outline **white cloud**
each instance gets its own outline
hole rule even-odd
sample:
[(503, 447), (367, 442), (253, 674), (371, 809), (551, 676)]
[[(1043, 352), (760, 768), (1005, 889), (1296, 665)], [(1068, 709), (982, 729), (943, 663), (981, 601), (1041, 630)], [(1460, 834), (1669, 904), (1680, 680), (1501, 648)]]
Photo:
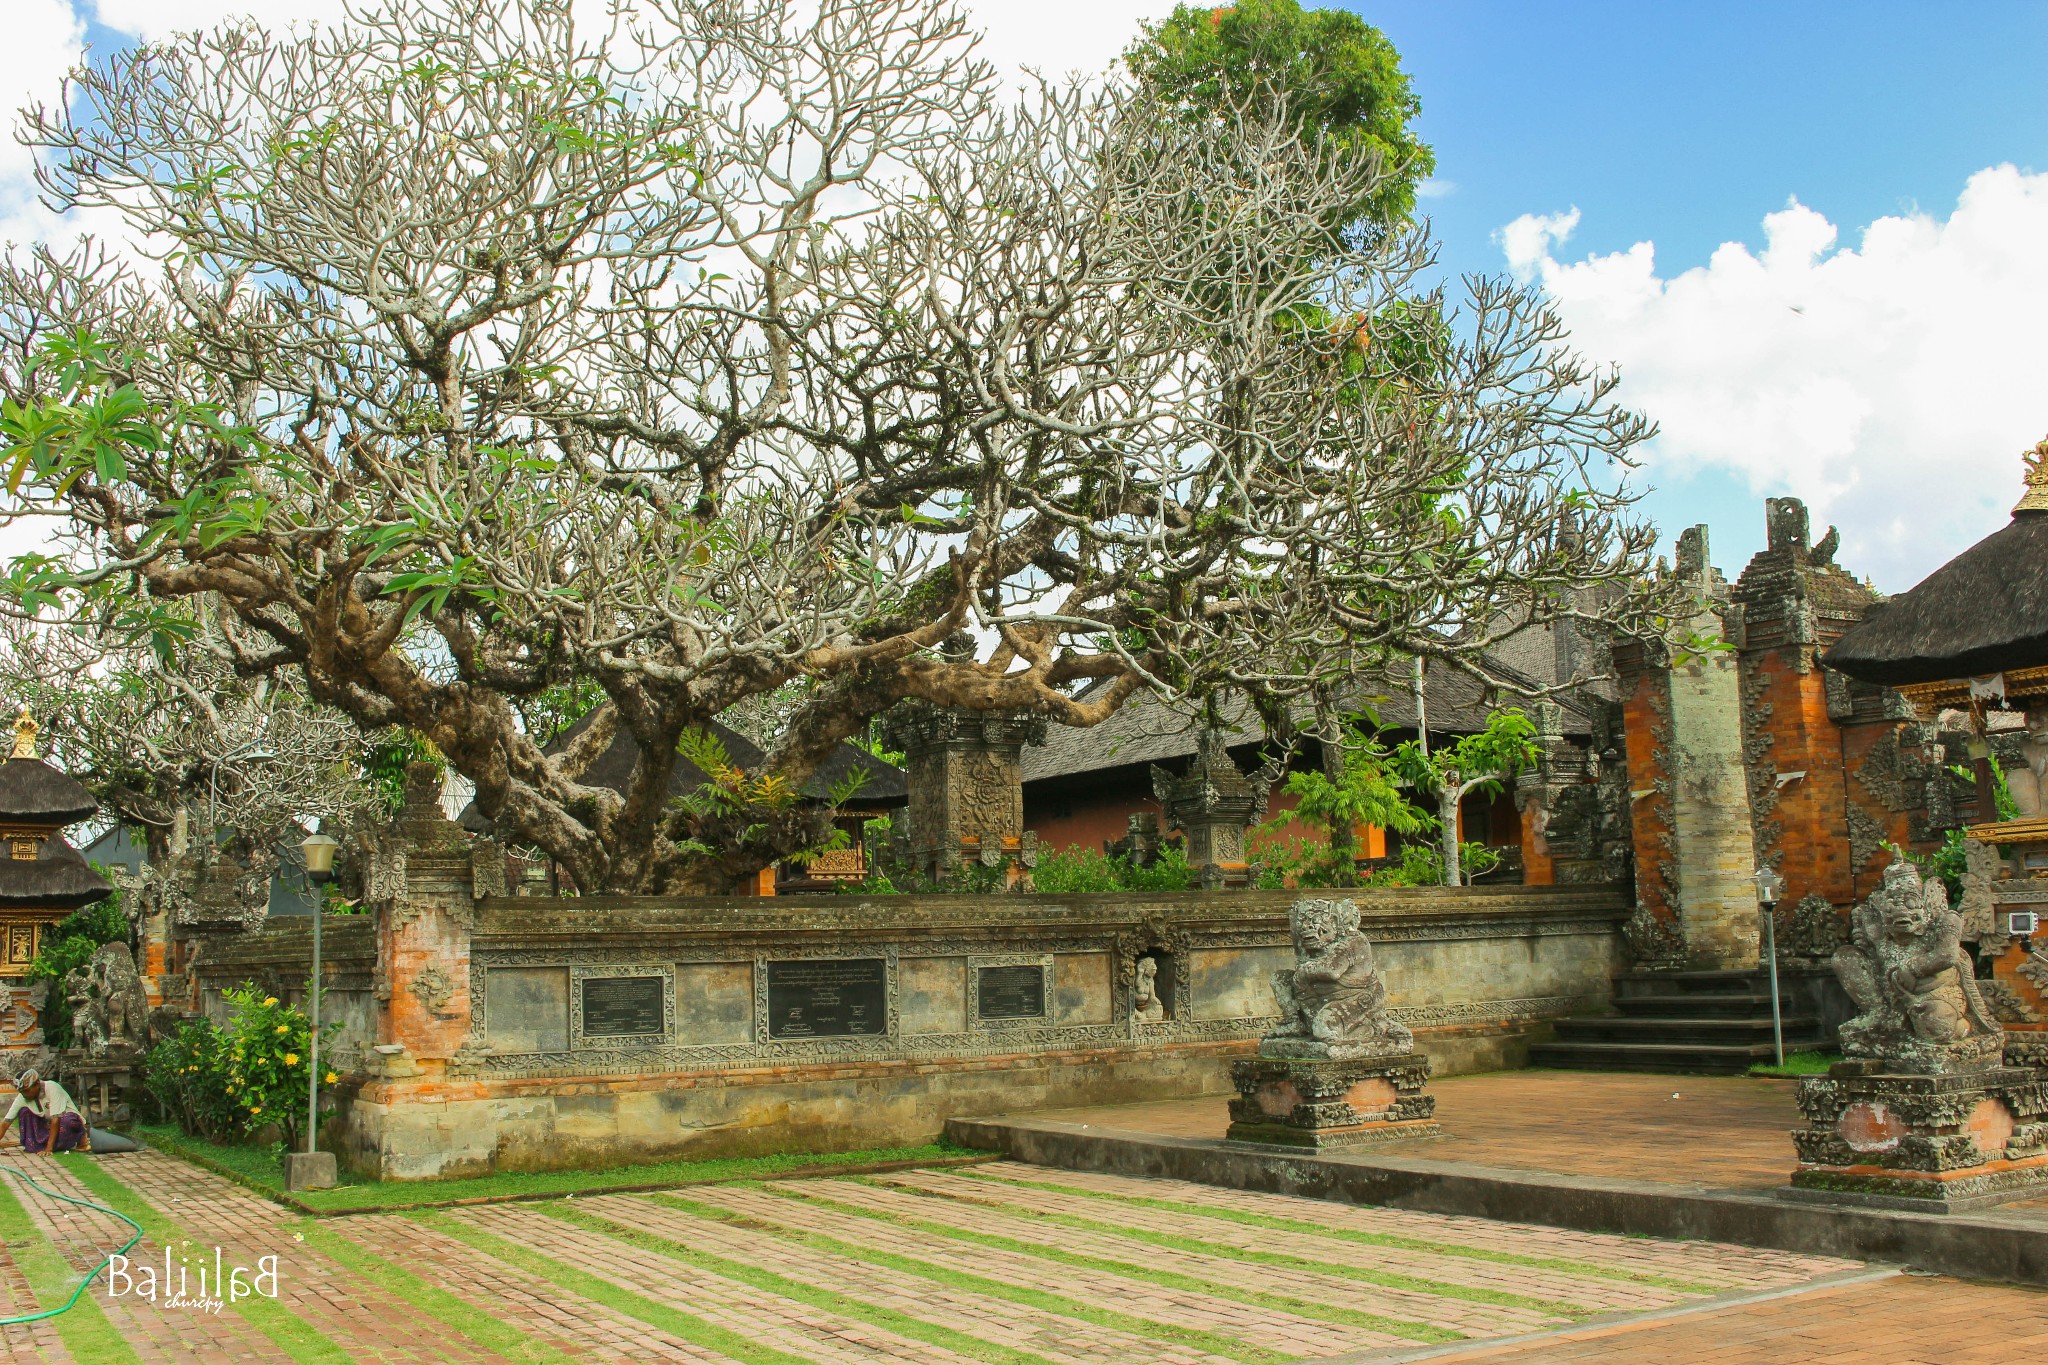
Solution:
[(1523, 215), (1497, 234), (1511, 271), (1542, 284), (1558, 302), (1576, 345), (1595, 359), (1621, 365), (1623, 399), (1662, 424), (1647, 461), (1650, 479), (1733, 472), (1759, 494), (1791, 493), (1808, 501), (1816, 522), (1842, 526), (1844, 566), (1896, 588), (1908, 585), (2002, 523), (2020, 491), (2018, 456), (2048, 429), (2048, 177), (2004, 165), (1973, 174), (1946, 220), (1923, 213), (1881, 218), (1863, 229), (1855, 245), (1838, 248), (1837, 226), (1796, 200), (1763, 219), (1764, 249), (1724, 243), (1704, 266), (1660, 276), (1652, 242), (1571, 262), (1557, 258), (1580, 214)]
[(1576, 229), (1581, 217), (1579, 209), (1574, 207), (1563, 213), (1550, 215), (1523, 214), (1494, 235), (1502, 247), (1512, 273), (1525, 283), (1534, 280), (1541, 266), (1548, 260), (1551, 248), (1566, 241)]
[(104, 27), (150, 42), (159, 42), (176, 33), (212, 28), (224, 19), (248, 17), (272, 29), (289, 29), (293, 24), (310, 22), (333, 23), (343, 18), (343, 0), (94, 0), (95, 19)]
[(83, 49), (84, 24), (68, 0), (10, 0), (7, 29), (9, 58), (0, 68), (0, 192), (0, 242), (41, 237), (47, 229), (48, 216), (34, 203), (33, 154), (16, 140), (17, 112), (24, 105), (57, 98), (63, 74), (76, 64)]
[(987, 35), (981, 54), (1009, 74), (1031, 67), (1054, 79), (1075, 72), (1093, 76), (1111, 65), (1137, 35), (1141, 22), (1161, 20), (1174, 9), (1174, 0), (966, 0), (966, 7)]

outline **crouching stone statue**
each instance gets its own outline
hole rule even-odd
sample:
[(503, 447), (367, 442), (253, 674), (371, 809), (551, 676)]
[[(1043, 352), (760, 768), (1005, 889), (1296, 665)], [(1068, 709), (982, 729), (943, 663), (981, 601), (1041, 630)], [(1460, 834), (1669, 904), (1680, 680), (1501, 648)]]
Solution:
[(1960, 946), (1961, 920), (1950, 908), (1945, 887), (1938, 880), (1924, 879), (1910, 863), (1900, 860), (1886, 870), (1882, 887), (1853, 911), (1851, 940), (1834, 953), (1833, 968), (1859, 1013), (1839, 1028), (1843, 1055), (1853, 1058), (1880, 1058), (1915, 1062), (1921, 1070), (1946, 1071), (1998, 1063), (2002, 1046), (2002, 1029), (1986, 1008), (1974, 981), (1971, 961)]
[(1411, 1032), (1389, 1016), (1387, 988), (1360, 925), (1360, 911), (1355, 901), (1304, 898), (1289, 912), (1296, 965), (1273, 974), (1273, 987), (1280, 1023), (1260, 1041), (1259, 1056), (1234, 1062), (1231, 1075), (1238, 1095), (1230, 1103), (1229, 1141), (1262, 1145), (1319, 1149), (1435, 1134), (1434, 1101), (1425, 1091), (1430, 1061), (1415, 1051)]
[(1844, 1057), (1823, 1076), (1804, 1077), (1795, 1095), (1808, 1125), (1792, 1134), (1799, 1159), (1788, 1193), (1797, 1198), (1935, 1211), (1964, 1210), (2037, 1194), (2048, 1187), (2048, 1093), (2032, 1068), (2002, 1066), (2003, 1032), (1984, 1006), (1944, 888), (1901, 859), (1886, 870), (1882, 886), (1852, 913), (1852, 939), (1833, 954), (1833, 969), (1860, 1012), (1838, 1029)]
[(1387, 989), (1376, 966), (1371, 945), (1360, 929), (1360, 910), (1353, 900), (1306, 899), (1296, 902), (1289, 915), (1297, 966), (1274, 973), (1273, 987), (1282, 1023), (1262, 1039), (1261, 1055), (1341, 1059), (1399, 1055), (1413, 1051), (1410, 1031), (1387, 1016)]

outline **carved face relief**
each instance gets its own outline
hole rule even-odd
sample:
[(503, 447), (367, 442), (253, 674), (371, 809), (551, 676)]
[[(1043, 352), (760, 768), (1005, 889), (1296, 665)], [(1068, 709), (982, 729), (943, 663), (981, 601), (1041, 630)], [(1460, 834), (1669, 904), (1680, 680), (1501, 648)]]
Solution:
[(1290, 913), (1294, 942), (1298, 953), (1305, 957), (1320, 956), (1357, 928), (1357, 914), (1354, 904), (1333, 900), (1304, 900), (1296, 903)]
[(1922, 898), (1902, 895), (1894, 895), (1887, 898), (1883, 912), (1887, 932), (1896, 941), (1904, 942), (1917, 939), (1927, 934), (1932, 926), (1932, 913)]

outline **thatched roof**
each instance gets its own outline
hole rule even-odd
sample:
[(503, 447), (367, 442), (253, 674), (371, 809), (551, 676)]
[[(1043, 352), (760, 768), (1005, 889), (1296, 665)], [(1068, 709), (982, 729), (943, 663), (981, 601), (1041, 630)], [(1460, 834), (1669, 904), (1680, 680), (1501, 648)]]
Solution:
[[(74, 909), (106, 898), (113, 890), (60, 835), (51, 835), (43, 841), (36, 860), (17, 860), (0, 856), (0, 908), (36, 907)], [(8, 760), (10, 766), (33, 760)]]
[[(1026, 784), (1135, 764), (1182, 758), (1197, 753), (1202, 724), (1164, 706), (1147, 693), (1139, 693), (1099, 724), (1085, 728), (1050, 725), (1045, 742), (1024, 749), (1021, 774)], [(1483, 683), (1447, 667), (1427, 671), (1424, 703), (1432, 735), (1479, 733), (1497, 705), (1528, 704), (1511, 697), (1491, 699)], [(1416, 720), (1409, 673), (1398, 666), (1358, 688), (1351, 704), (1370, 707), (1381, 725), (1391, 731), (1414, 731)], [(1261, 745), (1269, 738), (1265, 725), (1242, 699), (1233, 698), (1221, 708), (1230, 748)], [(1593, 729), (1587, 705), (1572, 696), (1559, 695), (1565, 736), (1587, 737)], [(1508, 675), (1518, 672), (1490, 656), (1488, 666)], [(1081, 691), (1083, 700), (1105, 683), (1096, 683)]]
[[(901, 770), (851, 744), (841, 743), (804, 786), (804, 795), (823, 802), (830, 799), (831, 789), (857, 768), (867, 772), (867, 779), (848, 806), (852, 809), (876, 809), (904, 804), (907, 800), (907, 780)], [(621, 728), (610, 747), (592, 763), (579, 780), (584, 784), (623, 792), (640, 752), (636, 741)], [(745, 771), (757, 771), (765, 758), (765, 753), (742, 733), (714, 721), (708, 728), (724, 746), (730, 760)], [(707, 780), (704, 772), (686, 758), (678, 757), (668, 786), (672, 798), (693, 790)], [(544, 753), (557, 754), (585, 730), (590, 722), (586, 716), (545, 746)], [(474, 832), (486, 832), (491, 825), (472, 801), (461, 813), (458, 823)]]
[(1964, 551), (1910, 590), (1875, 607), (1826, 653), (1822, 662), (1856, 679), (1893, 686), (1947, 681), (2048, 664), (2048, 511), (2023, 510), (2003, 529)]
[(98, 811), (98, 803), (80, 783), (39, 759), (29, 758), (10, 758), (0, 763), (0, 820), (47, 826), (62, 826), (88, 818)]

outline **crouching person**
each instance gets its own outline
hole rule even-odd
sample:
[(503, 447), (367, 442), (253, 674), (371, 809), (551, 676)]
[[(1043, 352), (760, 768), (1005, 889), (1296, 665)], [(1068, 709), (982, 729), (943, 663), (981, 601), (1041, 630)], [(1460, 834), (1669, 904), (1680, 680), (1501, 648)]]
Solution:
[(83, 1118), (69, 1094), (56, 1081), (44, 1081), (36, 1070), (30, 1068), (16, 1080), (17, 1094), (4, 1119), (0, 1119), (0, 1137), (4, 1137), (7, 1127), (18, 1120), (20, 1145), (24, 1151), (42, 1154), (79, 1149), (89, 1150), (89, 1135)]

